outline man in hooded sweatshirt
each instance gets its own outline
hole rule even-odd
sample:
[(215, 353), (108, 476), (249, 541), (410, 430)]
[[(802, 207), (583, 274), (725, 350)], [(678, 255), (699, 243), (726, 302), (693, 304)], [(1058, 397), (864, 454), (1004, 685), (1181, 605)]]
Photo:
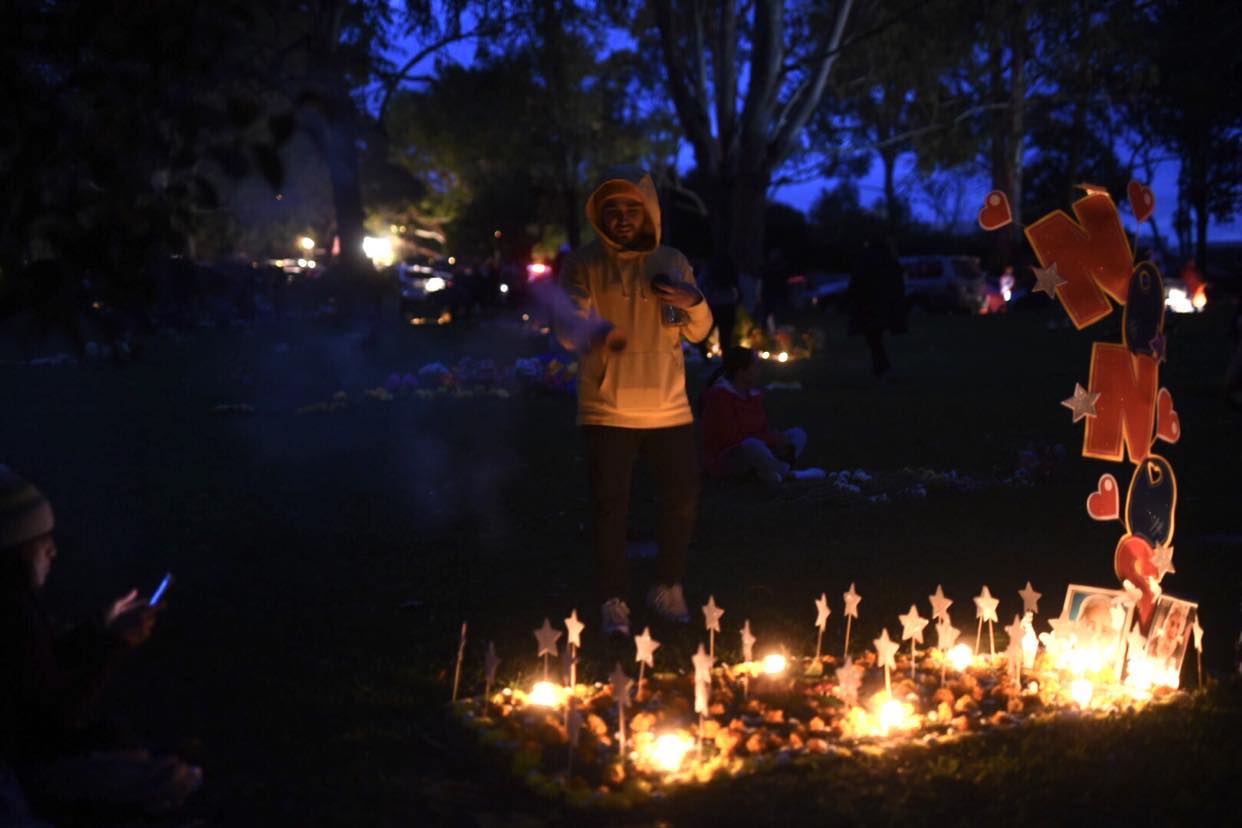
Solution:
[[(697, 509), (699, 470), (692, 412), (686, 393), (682, 337), (693, 343), (705, 339), (712, 326), (711, 311), (697, 287), (689, 261), (678, 250), (660, 245), (661, 213), (652, 177), (638, 168), (621, 168), (606, 175), (587, 201), (586, 212), (598, 238), (567, 256), (559, 280), (573, 305), (569, 318), (557, 326), (562, 345), (582, 351), (578, 377), (578, 414), (590, 482), (594, 517), (594, 544), (599, 563), (603, 601), (602, 627), (606, 634), (629, 635), (627, 524), (634, 461), (640, 457), (659, 491), (661, 515), (659, 581), (648, 593), (648, 605), (663, 618), (684, 623), (690, 619), (682, 590), (687, 554)], [(573, 331), (592, 331), (584, 337)]]

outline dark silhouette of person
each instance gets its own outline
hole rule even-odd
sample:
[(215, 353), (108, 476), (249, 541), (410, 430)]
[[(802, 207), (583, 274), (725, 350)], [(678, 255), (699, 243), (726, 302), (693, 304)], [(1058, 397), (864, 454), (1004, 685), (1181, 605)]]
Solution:
[(867, 239), (855, 260), (847, 292), (851, 334), (861, 333), (871, 350), (873, 376), (882, 379), (890, 377), (892, 368), (884, 340), (884, 332), (904, 333), (906, 329), (903, 269), (890, 241), (879, 235), (873, 235)]

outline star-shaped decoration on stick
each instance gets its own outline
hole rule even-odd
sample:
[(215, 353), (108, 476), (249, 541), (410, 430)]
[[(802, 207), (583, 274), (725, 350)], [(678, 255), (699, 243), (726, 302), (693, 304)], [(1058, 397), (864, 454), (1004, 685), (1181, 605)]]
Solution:
[(822, 593), (815, 603), (817, 615), (815, 625), (818, 628), (822, 631), (826, 626), (830, 611), (826, 594)]
[(903, 626), (902, 639), (910, 639), (919, 643), (923, 643), (923, 631), (929, 622), (929, 619), (920, 617), (916, 605), (912, 604), (907, 614), (898, 616)]
[(996, 611), (999, 603), (999, 599), (994, 598), (991, 594), (988, 587), (984, 585), (980, 594), (973, 599), (977, 608), (977, 613), (976, 617), (985, 622), (994, 622), (999, 623)]
[(1076, 383), (1073, 396), (1062, 401), (1061, 405), (1071, 410), (1073, 417), (1072, 423), (1075, 423), (1088, 416), (1093, 417), (1097, 416), (1096, 403), (1101, 395), (1101, 392), (1089, 392), (1082, 387), (1080, 383)]
[(858, 704), (858, 692), (860, 688), (862, 679), (862, 669), (847, 657), (843, 666), (836, 669), (837, 693), (842, 700), (850, 704)]
[(691, 660), (694, 666), (695, 674), (694, 681), (699, 682), (710, 683), (711, 679), (711, 671), (714, 660), (706, 651), (701, 643)]
[(753, 661), (753, 649), (756, 639), (751, 632), (749, 620), (748, 618), (741, 629), (743, 661), (748, 662)]
[(569, 617), (564, 619), (567, 633), (567, 644), (572, 647), (581, 648), (581, 643), (580, 636), (586, 625), (578, 619), (575, 608)]
[(949, 621), (948, 611), (949, 607), (953, 604), (953, 600), (946, 597), (943, 592), (942, 585), (938, 584), (935, 594), (928, 596), (932, 607), (932, 619), (939, 621)]
[(1045, 292), (1050, 298), (1056, 298), (1056, 288), (1060, 285), (1065, 284), (1067, 280), (1059, 274), (1057, 265), (1054, 261), (1046, 268), (1032, 267), (1037, 282), (1032, 291)]
[(533, 633), (537, 639), (539, 648), (537, 655), (542, 656), (547, 655), (555, 657), (558, 653), (557, 643), (562, 634), (561, 631), (554, 629), (551, 625), (549, 619), (545, 618), (542, 627)]
[(650, 635), (649, 627), (645, 627), (642, 634), (634, 637), (636, 648), (636, 654), (635, 661), (640, 662), (653, 669), (654, 667), (653, 659), (655, 650), (661, 646), (660, 642), (653, 639)]
[(709, 602), (701, 608), (705, 618), (705, 629), (712, 632), (720, 632), (720, 620), (724, 613), (724, 610), (717, 607), (714, 600), (714, 596), (709, 596)]
[(946, 653), (955, 645), (961, 631), (951, 625), (948, 621), (939, 621), (936, 626), (936, 630), (938, 638), (937, 647), (944, 653)]
[(629, 691), (632, 681), (624, 671), (619, 662), (617, 662), (613, 671), (609, 677), (609, 681), (613, 698), (616, 703), (622, 708), (630, 706), (631, 702)]
[(1197, 652), (1202, 652), (1202, 644), (1204, 631), (1196, 616), (1191, 628), (1194, 640), (1194, 646)]
[(844, 593), (843, 596), (845, 606), (844, 613), (846, 617), (858, 618), (858, 605), (861, 601), (861, 597), (855, 590), (855, 585), (852, 581), (848, 592)]
[(1019, 594), (1023, 602), (1023, 612), (1030, 612), (1034, 614), (1038, 612), (1038, 601), (1042, 597), (1042, 593), (1036, 592), (1033, 587), (1029, 579), (1024, 589), (1020, 590)]
[(891, 640), (885, 628), (879, 638), (873, 640), (873, 644), (877, 653), (877, 665), (889, 669), (895, 670), (895, 655), (899, 647), (899, 643)]
[(485, 680), (489, 685), (494, 682), (496, 672), (501, 661), (495, 652), (494, 642), (489, 642), (488, 646), (484, 659), (484, 666)]
[(1174, 552), (1174, 547), (1161, 544), (1156, 546), (1153, 551), (1151, 559), (1153, 565), (1157, 571), (1157, 581), (1162, 580), (1165, 574), (1175, 573), (1176, 571), (1172, 561)]
[(1022, 639), (1024, 634), (1024, 630), (1021, 617), (1015, 614), (1012, 624), (1004, 626), (1005, 631), (1009, 638), (1009, 646), (1011, 650), (1015, 648), (1020, 648)]

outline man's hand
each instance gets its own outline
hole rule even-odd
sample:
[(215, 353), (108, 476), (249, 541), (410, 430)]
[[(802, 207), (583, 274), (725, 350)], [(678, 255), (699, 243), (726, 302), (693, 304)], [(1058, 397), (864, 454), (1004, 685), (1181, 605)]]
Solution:
[(660, 300), (672, 306), (683, 310), (691, 308), (704, 300), (701, 292), (693, 286), (685, 283), (660, 280), (652, 282), (653, 291)]
[[(134, 648), (146, 641), (151, 635), (157, 614), (162, 607), (151, 607), (136, 600), (136, 591), (114, 603), (107, 613), (106, 627), (128, 645)], [(125, 606), (123, 610), (115, 614), (111, 611), (119, 606)]]
[(142, 603), (138, 598), (138, 589), (133, 589), (127, 594), (119, 598), (113, 602), (105, 609), (104, 616), (104, 622), (105, 626), (111, 626), (114, 621), (120, 616), (142, 605)]

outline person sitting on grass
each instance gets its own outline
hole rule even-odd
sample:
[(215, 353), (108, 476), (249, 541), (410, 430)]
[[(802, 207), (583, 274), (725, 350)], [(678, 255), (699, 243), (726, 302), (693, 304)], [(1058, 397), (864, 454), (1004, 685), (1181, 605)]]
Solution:
[(97, 618), (57, 636), (38, 598), (57, 556), (52, 508), (40, 490), (0, 464), (0, 665), (0, 766), (8, 765), (15, 773), (36, 811), (52, 818), (96, 817), (102, 813), (161, 813), (176, 809), (201, 782), (201, 771), (173, 757), (153, 757), (144, 750), (128, 747), (124, 738), (94, 715), (98, 697), (124, 655), (145, 641), (152, 631), (157, 611), (132, 592), (109, 605)]
[(770, 428), (760, 387), (759, 363), (751, 348), (731, 347), (725, 351), (721, 368), (715, 372), (703, 397), (704, 468), (710, 476), (741, 479), (754, 473), (765, 484), (776, 485), (788, 479), (823, 479), (825, 472), (817, 468), (793, 469), (806, 446), (807, 434), (801, 427), (776, 432)]

